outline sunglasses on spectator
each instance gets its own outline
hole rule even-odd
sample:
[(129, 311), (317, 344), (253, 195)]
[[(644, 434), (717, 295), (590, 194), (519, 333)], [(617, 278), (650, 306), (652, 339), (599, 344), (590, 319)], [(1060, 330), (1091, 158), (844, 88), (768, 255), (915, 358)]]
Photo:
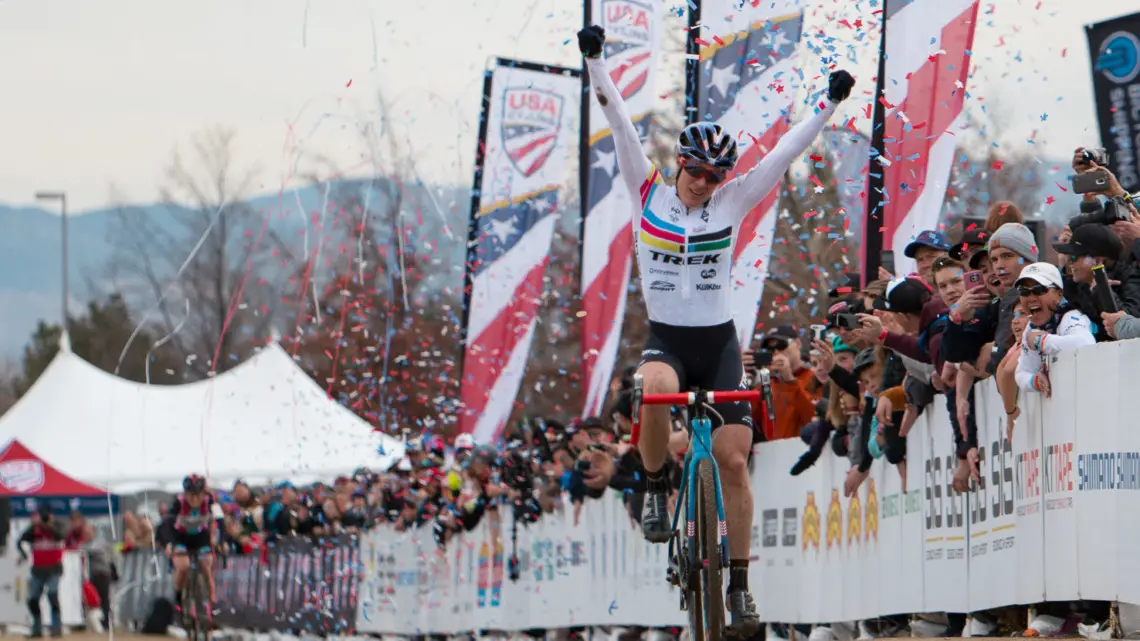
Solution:
[(1022, 297), (1027, 297), (1031, 295), (1037, 296), (1041, 296), (1047, 293), (1050, 288), (1040, 284), (1035, 284), (1031, 286), (1027, 286), (1023, 285), (1018, 287), (1018, 294)]
[(701, 165), (693, 163), (684, 163), (682, 167), (684, 171), (694, 178), (699, 178), (703, 177), (705, 181), (711, 184), (720, 184), (726, 177), (726, 173), (709, 169)]

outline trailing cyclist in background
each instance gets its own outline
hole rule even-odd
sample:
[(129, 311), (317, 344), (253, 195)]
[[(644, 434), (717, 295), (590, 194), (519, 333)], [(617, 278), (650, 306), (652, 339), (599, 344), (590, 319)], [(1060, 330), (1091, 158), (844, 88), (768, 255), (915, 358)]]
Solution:
[[(826, 101), (813, 116), (795, 126), (750, 171), (725, 182), (738, 160), (737, 142), (713, 122), (699, 122), (688, 126), (679, 134), (677, 184), (668, 187), (643, 151), (636, 129), (602, 58), (606, 32), (596, 24), (578, 32), (578, 40), (598, 102), (612, 130), (619, 170), (636, 204), (633, 221), (635, 249), (651, 330), (638, 370), (647, 394), (668, 394), (695, 387), (712, 390), (743, 389), (744, 375), (741, 355), (730, 307), (732, 254), (740, 224), (816, 137), (839, 102), (848, 97), (855, 79), (842, 69), (830, 75)], [(753, 435), (751, 408), (746, 401), (714, 404), (711, 419), (717, 433), (712, 449), (723, 483), (730, 553), (728, 596), (732, 632), (750, 637), (760, 626), (747, 582), (752, 510), (747, 462)], [(645, 407), (639, 446), (649, 481), (641, 525), (648, 540), (662, 544), (670, 538), (666, 479), (662, 473), (670, 434), (668, 406)]]
[(174, 582), (177, 604), (181, 608), (181, 595), (190, 567), (189, 551), (197, 551), (199, 565), (209, 585), (209, 600), (212, 605), (216, 597), (213, 569), (213, 550), (217, 542), (215, 520), (222, 518), (221, 508), (206, 488), (206, 479), (200, 475), (192, 474), (183, 480), (183, 493), (176, 497), (167, 517), (172, 531), (167, 553), (171, 557), (175, 569)]

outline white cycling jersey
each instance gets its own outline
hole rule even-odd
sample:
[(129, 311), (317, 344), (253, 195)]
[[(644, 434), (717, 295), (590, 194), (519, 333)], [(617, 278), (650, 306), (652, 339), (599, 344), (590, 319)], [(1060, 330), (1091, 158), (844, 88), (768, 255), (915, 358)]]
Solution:
[(621, 96), (606, 68), (604, 58), (587, 59), (586, 64), (598, 101), (612, 131), (619, 169), (635, 203), (633, 222), (634, 244), (646, 306), (650, 320), (671, 325), (696, 327), (718, 325), (732, 320), (730, 302), (732, 261), (737, 232), (746, 215), (776, 184), (793, 161), (804, 152), (822, 129), (836, 106), (830, 102), (811, 117), (793, 127), (752, 169), (721, 186), (702, 207), (689, 210), (681, 201), (674, 186), (667, 185), (645, 154)]

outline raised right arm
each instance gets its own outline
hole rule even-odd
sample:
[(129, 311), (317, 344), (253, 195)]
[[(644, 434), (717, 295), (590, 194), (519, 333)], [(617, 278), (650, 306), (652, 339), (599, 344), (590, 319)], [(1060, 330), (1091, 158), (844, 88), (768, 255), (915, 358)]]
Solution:
[(656, 179), (656, 171), (643, 149), (637, 130), (632, 121), (623, 100), (608, 71), (603, 57), (585, 58), (591, 84), (598, 102), (611, 130), (617, 156), (618, 167), (632, 197), (637, 198), (639, 194), (642, 205), (647, 194), (647, 183)]

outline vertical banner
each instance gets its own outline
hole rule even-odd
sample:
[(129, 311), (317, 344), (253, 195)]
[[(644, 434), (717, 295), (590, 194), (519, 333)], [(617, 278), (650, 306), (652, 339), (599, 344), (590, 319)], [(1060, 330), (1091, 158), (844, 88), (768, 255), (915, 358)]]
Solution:
[(1102, 144), (1110, 154), (1109, 165), (1123, 188), (1131, 193), (1140, 190), (1140, 170), (1137, 166), (1136, 134), (1140, 129), (1140, 12), (1085, 27), (1092, 64), (1092, 80)]
[[(582, 176), (581, 275), (582, 312), (581, 327), (581, 355), (585, 385), (583, 417), (600, 415), (616, 362), (627, 298), (633, 258), (632, 215), (636, 200), (619, 177), (614, 141), (597, 100), (593, 98), (583, 108), (581, 172)], [(584, 0), (584, 25), (598, 24), (606, 30), (605, 56), (607, 67), (624, 100), (642, 139), (647, 136), (651, 113), (655, 105), (653, 70), (658, 59), (660, 23), (665, 4), (664, 0)]]
[[(737, 0), (704, 0), (700, 6), (700, 71), (696, 76), (696, 121), (714, 121), (736, 138), (742, 150), (737, 166), (729, 178), (746, 173), (775, 145), (788, 128), (788, 116), (793, 104), (794, 83), (800, 81), (794, 56), (803, 26), (803, 12), (799, 0), (778, 0), (771, 2), (742, 4)], [(781, 181), (742, 221), (733, 252), (733, 275), (732, 312), (741, 345), (750, 345), (767, 274), (773, 241)]]
[(460, 382), (460, 429), (482, 443), (492, 440), (510, 416), (521, 381), (534, 333), (558, 208), (558, 191), (566, 177), (567, 157), (575, 143), (575, 119), (580, 101), (579, 71), (499, 59), (486, 82), (471, 220), (466, 270), (463, 367)]
[[(902, 255), (905, 246), (924, 229), (937, 229), (957, 138), (951, 133), (963, 109), (978, 7), (978, 0), (886, 0), (884, 33), (885, 70), (880, 82), (881, 93), (878, 98), (885, 110), (882, 147), (879, 158), (884, 183), (881, 203), (881, 224), (868, 224), (868, 234), (882, 227), (881, 250), (894, 250), (897, 273), (908, 273), (914, 271), (915, 261)], [(868, 258), (867, 265), (879, 265), (875, 256)]]

